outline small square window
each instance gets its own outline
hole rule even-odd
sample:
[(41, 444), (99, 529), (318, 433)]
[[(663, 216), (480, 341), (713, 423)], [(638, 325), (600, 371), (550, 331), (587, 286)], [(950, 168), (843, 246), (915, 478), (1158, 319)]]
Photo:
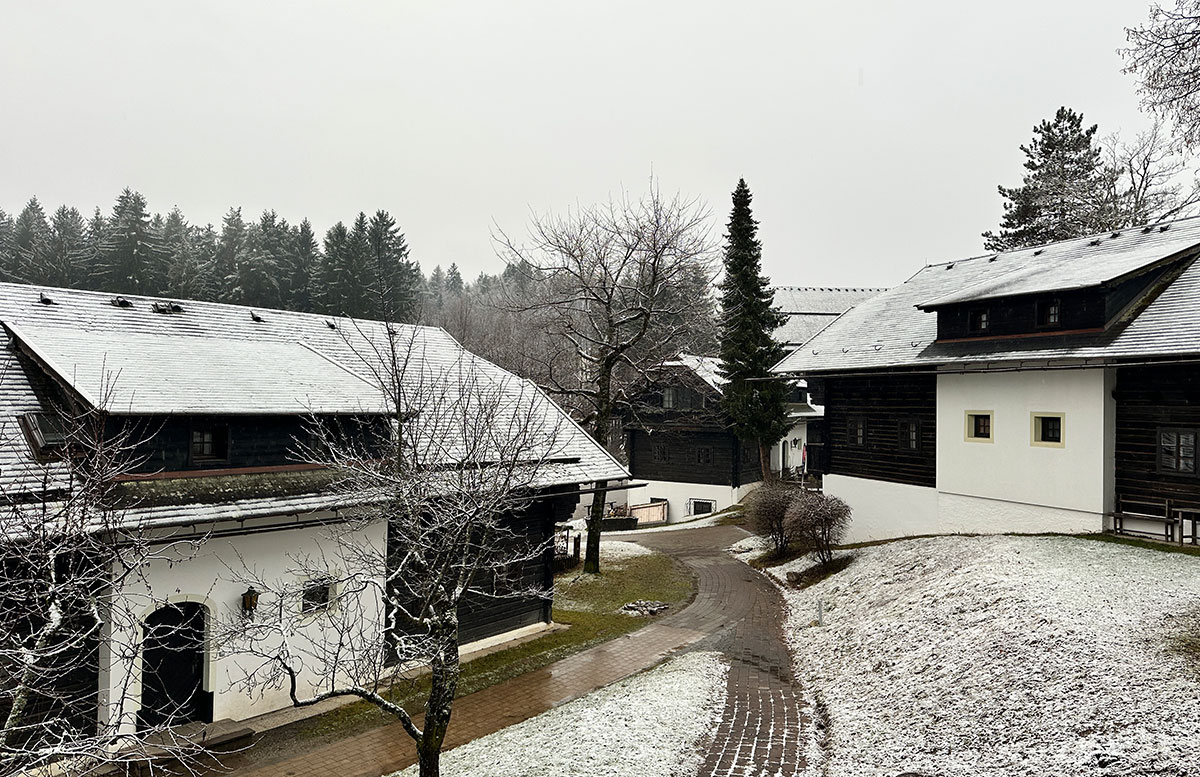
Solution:
[(968, 328), (971, 333), (979, 333), (988, 332), (990, 325), (990, 312), (986, 309), (979, 309), (968, 312)]
[(702, 446), (696, 449), (696, 464), (711, 464), (713, 459), (713, 449), (709, 446)]
[(865, 443), (865, 421), (861, 418), (850, 418), (847, 422), (847, 444), (851, 447), (864, 447)]
[(1064, 436), (1065, 416), (1060, 413), (1031, 413), (1032, 444), (1047, 447), (1064, 447)]
[(654, 462), (665, 462), (669, 461), (669, 450), (667, 445), (663, 444), (655, 444), (652, 448), (652, 457)]
[(993, 433), (992, 426), (992, 411), (967, 411), (966, 416), (966, 430), (965, 437), (969, 441), (991, 442)]
[(915, 451), (920, 449), (920, 425), (918, 421), (899, 421), (898, 438), (898, 445), (901, 450), (911, 450)]
[(228, 432), (226, 427), (220, 426), (200, 427), (192, 429), (190, 450), (193, 461), (223, 461), (228, 459)]
[(1196, 462), (1196, 450), (1197, 432), (1193, 429), (1159, 429), (1158, 434), (1158, 470), (1163, 473), (1193, 476), (1197, 475)]
[(1060, 326), (1061, 322), (1061, 302), (1057, 299), (1052, 299), (1037, 302), (1037, 326), (1043, 328), (1054, 328)]
[(315, 580), (307, 582), (302, 592), (302, 613), (312, 613), (326, 609), (332, 601), (332, 583), (328, 580)]

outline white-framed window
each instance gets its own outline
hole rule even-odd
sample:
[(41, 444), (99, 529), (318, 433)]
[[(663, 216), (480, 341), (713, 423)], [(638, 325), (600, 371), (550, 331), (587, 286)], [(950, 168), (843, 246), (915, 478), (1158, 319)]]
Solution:
[(1065, 447), (1065, 414), (1061, 413), (1031, 412), (1031, 445), (1042, 447)]
[(672, 409), (676, 407), (677, 401), (677, 388), (668, 386), (663, 389), (662, 398), (662, 407), (665, 409)]
[(993, 411), (968, 410), (965, 414), (965, 440), (971, 442), (992, 442), (994, 433), (993, 416)]
[(701, 515), (714, 512), (715, 508), (715, 500), (689, 499), (689, 515)]

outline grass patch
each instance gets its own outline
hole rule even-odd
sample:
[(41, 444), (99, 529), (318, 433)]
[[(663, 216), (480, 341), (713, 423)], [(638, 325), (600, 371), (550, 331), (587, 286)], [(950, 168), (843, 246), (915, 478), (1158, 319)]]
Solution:
[(746, 527), (748, 520), (745, 515), (744, 507), (741, 503), (737, 503), (724, 510), (717, 513), (712, 516), (717, 518), (717, 525)]
[[(553, 621), (568, 625), (568, 629), (553, 632), (513, 647), (482, 656), (463, 664), (456, 696), (460, 697), (545, 666), (568, 656), (635, 630), (647, 624), (651, 619), (620, 614), (616, 611), (625, 603), (638, 599), (656, 600), (670, 603), (673, 611), (687, 603), (694, 593), (692, 576), (688, 569), (666, 555), (654, 554), (623, 559), (619, 568), (613, 565), (602, 575), (584, 577), (574, 569), (556, 577), (556, 588), (569, 593), (570, 599), (587, 609), (565, 610), (555, 606)], [(251, 759), (262, 758), (294, 748), (297, 740), (307, 740), (316, 745), (391, 723), (394, 719), (367, 702), (356, 702), (326, 713), (267, 732), (247, 755)], [(397, 683), (386, 695), (414, 715), (419, 715), (429, 688), (429, 677), (423, 676)]]
[(787, 572), (787, 581), (789, 586), (796, 589), (803, 589), (816, 584), (844, 570), (855, 560), (856, 556), (852, 554), (848, 554), (835, 557), (829, 565), (815, 564), (799, 572)]
[(1062, 535), (1075, 538), (1123, 545), (1162, 552), (1173, 553), (1195, 556), (1200, 556), (1200, 546), (1182, 545), (1105, 533), (1094, 533), (1096, 534)]

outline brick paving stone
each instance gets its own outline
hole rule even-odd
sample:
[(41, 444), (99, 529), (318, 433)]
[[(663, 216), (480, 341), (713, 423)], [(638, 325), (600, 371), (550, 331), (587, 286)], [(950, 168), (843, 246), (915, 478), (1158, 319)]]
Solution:
[[(657, 664), (670, 655), (713, 635), (732, 632), (726, 651), (731, 661), (725, 710), (700, 773), (702, 777), (751, 777), (789, 775), (802, 772), (804, 744), (801, 740), (808, 727), (797, 689), (792, 684), (791, 661), (779, 628), (784, 606), (775, 588), (758, 573), (728, 556), (723, 549), (746, 534), (733, 526), (638, 535), (635, 541), (680, 559), (697, 574), (697, 596), (688, 607), (660, 618), (642, 629), (457, 700), (445, 744), (446, 750), (516, 723)], [(415, 763), (415, 747), (395, 723), (264, 763), (253, 763), (253, 750), (241, 757), (245, 767), (230, 764), (236, 777), (376, 777)]]

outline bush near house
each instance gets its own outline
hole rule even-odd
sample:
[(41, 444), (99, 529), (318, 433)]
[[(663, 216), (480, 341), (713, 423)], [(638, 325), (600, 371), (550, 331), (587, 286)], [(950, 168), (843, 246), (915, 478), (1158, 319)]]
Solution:
[(752, 530), (770, 542), (769, 558), (778, 560), (790, 554), (814, 553), (823, 568), (833, 563), (833, 549), (843, 541), (852, 514), (849, 506), (840, 499), (804, 489), (795, 484), (773, 482), (762, 486), (747, 496), (744, 505)]

